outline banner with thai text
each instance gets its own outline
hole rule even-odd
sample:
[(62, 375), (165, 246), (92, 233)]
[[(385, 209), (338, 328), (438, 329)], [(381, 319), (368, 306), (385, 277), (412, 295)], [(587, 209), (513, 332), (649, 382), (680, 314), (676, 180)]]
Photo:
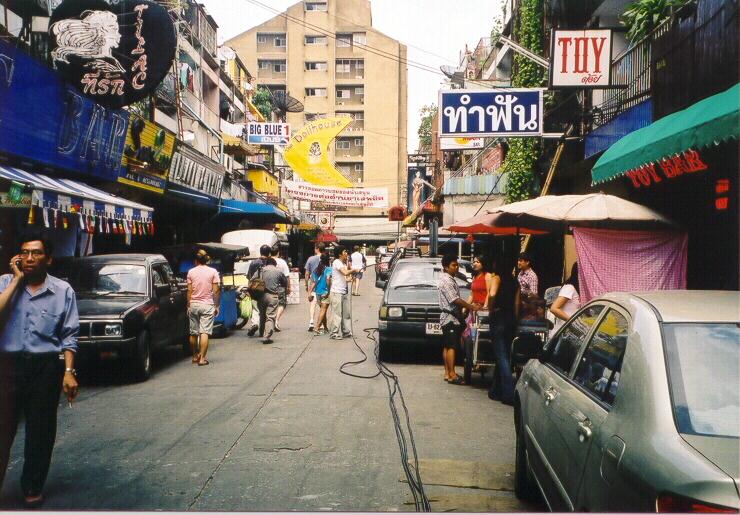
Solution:
[(354, 207), (387, 208), (389, 204), (388, 188), (337, 188), (316, 186), (312, 184), (286, 180), (282, 182), (283, 192), (285, 196), (298, 200), (318, 202), (328, 205)]

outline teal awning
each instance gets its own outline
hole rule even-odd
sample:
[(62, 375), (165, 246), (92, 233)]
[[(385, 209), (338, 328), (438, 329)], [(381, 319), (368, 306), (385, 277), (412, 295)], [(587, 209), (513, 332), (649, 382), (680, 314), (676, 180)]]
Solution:
[(604, 152), (592, 169), (592, 185), (610, 180), (648, 163), (659, 161), (664, 158), (673, 156), (689, 149), (697, 149), (732, 138), (738, 138), (740, 130), (740, 83), (730, 89), (702, 100), (683, 110), (664, 117), (648, 126), (626, 135)]

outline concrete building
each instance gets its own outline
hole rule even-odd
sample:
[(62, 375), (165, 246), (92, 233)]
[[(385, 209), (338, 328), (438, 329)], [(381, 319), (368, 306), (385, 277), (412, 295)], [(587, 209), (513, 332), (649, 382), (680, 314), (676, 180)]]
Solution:
[(304, 103), (304, 113), (287, 113), (287, 120), (295, 131), (313, 119), (338, 115), (350, 115), (354, 121), (335, 141), (330, 149), (330, 156), (342, 172), (356, 185), (366, 187), (388, 187), (391, 206), (399, 203), (400, 185), (405, 182), (407, 135), (407, 51), (405, 45), (373, 29), (370, 0), (299, 1), (278, 16), (231, 39), (227, 44), (236, 51), (249, 69), (256, 71), (259, 84), (274, 90), (283, 90)]

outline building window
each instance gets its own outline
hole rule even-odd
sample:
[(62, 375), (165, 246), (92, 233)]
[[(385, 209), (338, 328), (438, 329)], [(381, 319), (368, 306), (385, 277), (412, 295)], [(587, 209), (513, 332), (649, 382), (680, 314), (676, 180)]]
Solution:
[(326, 71), (327, 69), (327, 63), (325, 62), (305, 62), (305, 67), (306, 71)]
[(352, 38), (353, 44), (358, 45), (366, 45), (366, 33), (362, 32), (357, 32), (352, 34)]
[(355, 95), (362, 96), (364, 96), (364, 87), (355, 87), (354, 90)]
[(326, 11), (328, 10), (328, 6), (326, 2), (306, 2), (305, 5), (305, 10), (308, 11)]
[(305, 36), (305, 44), (308, 45), (327, 45), (327, 37), (325, 36), (307, 36), (309, 35)]
[(258, 63), (258, 68), (261, 70), (266, 70), (270, 69), (271, 63), (270, 61), (263, 60), (259, 60)]
[(327, 95), (327, 89), (325, 88), (306, 88), (306, 96), (309, 97), (326, 97)]
[(352, 46), (352, 34), (337, 34), (336, 39), (336, 47), (348, 48)]
[(287, 70), (287, 66), (285, 62), (274, 62), (273, 65), (273, 71), (276, 73), (285, 73)]
[(357, 147), (362, 147), (364, 146), (364, 142), (363, 138), (355, 138), (354, 141), (354, 146)]
[(363, 111), (359, 111), (352, 114), (353, 119), (357, 121), (364, 121), (364, 113)]
[(337, 60), (336, 63), (336, 73), (339, 74), (346, 74), (350, 73), (350, 61), (348, 60)]
[(257, 43), (260, 44), (266, 44), (268, 40), (268, 36), (265, 34), (258, 34), (257, 37)]
[(350, 148), (350, 141), (348, 140), (344, 140), (340, 139), (336, 141), (336, 149), (339, 150), (349, 150)]
[(355, 163), (354, 168), (355, 172), (358, 173), (363, 173), (364, 171), (364, 164), (362, 163)]
[(280, 35), (275, 37), (275, 46), (278, 47), (286, 47), (287, 43), (287, 39), (285, 35)]
[(344, 99), (350, 99), (351, 97), (351, 91), (348, 89), (337, 89), (336, 94), (337, 98)]

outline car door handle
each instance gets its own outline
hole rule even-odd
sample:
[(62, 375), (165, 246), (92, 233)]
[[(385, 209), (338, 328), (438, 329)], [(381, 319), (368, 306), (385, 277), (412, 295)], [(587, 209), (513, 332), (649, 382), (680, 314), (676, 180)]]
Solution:
[(557, 393), (554, 387), (549, 387), (544, 393), (545, 405), (549, 405), (556, 397)]
[(590, 439), (593, 433), (591, 428), (591, 424), (590, 420), (586, 418), (586, 419), (579, 421), (577, 425), (578, 425), (577, 433), (578, 433), (580, 442), (584, 442)]

